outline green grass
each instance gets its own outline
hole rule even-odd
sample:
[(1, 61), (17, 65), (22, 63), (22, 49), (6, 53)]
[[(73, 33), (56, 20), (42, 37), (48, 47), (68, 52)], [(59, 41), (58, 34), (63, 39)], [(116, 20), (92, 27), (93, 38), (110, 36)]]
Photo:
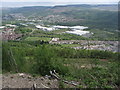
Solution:
[(71, 59), (70, 57), (69, 59), (67, 58), (62, 62), (66, 65), (68, 65), (68, 67), (74, 67), (75, 70), (75, 68), (79, 69), (83, 67), (81, 66), (85, 66), (85, 68), (91, 68), (96, 65), (100, 66), (101, 68), (101, 66), (104, 67), (111, 62), (108, 61), (110, 60), (106, 60), (104, 61), (103, 59), (99, 59), (85, 58)]
[(89, 29), (91, 30), (87, 30), (93, 32), (94, 33), (90, 38), (90, 39), (97, 40), (118, 40), (118, 35), (117, 37), (118, 33), (109, 31), (105, 31), (104, 29), (104, 31), (99, 29)]
[[(80, 88), (84, 88), (87, 87), (92, 88), (97, 87), (108, 88), (112, 88), (115, 87), (111, 84), (114, 82), (117, 82), (118, 80), (118, 70), (110, 71), (113, 69), (117, 68), (116, 65), (118, 66), (119, 65), (119, 61), (118, 63), (113, 61), (100, 59), (84, 58), (80, 58), (76, 59), (66, 58), (63, 62), (65, 66), (67, 66), (69, 71), (71, 74), (71, 75), (63, 77), (65, 80), (79, 82), (81, 83), (77, 86)], [(64, 83), (64, 88), (72, 87), (70, 88), (74, 87), (69, 85), (68, 85)], [(111, 83), (108, 82), (113, 82)]]
[[(94, 89), (95, 87), (102, 88), (100, 87), (105, 88), (111, 87), (109, 88), (115, 88), (115, 85), (119, 86), (118, 85), (119, 81), (118, 77), (119, 73), (118, 72), (120, 68), (120, 62), (116, 60), (115, 56), (111, 57), (108, 55), (116, 55), (112, 53), (111, 53), (95, 51), (91, 51), (93, 56), (94, 54), (95, 56), (95, 57), (88, 57), (88, 51), (84, 50), (76, 50), (72, 49), (55, 45), (45, 44), (39, 45), (41, 44), (36, 45), (36, 43), (34, 46), (33, 42), (29, 43), (31, 42), (23, 41), (25, 42), (9, 42), (3, 43), (3, 61), (2, 63), (3, 67), (3, 72), (8, 72), (12, 71), (15, 72), (15, 68), (13, 60), (13, 58), (14, 57), (15, 60), (17, 64), (17, 68), (19, 72), (25, 73), (29, 73), (33, 75), (49, 75), (49, 71), (52, 70), (56, 70), (57, 72), (61, 77), (61, 78), (65, 80), (78, 82), (80, 83), (77, 87), (81, 88), (85, 88), (85, 87), (89, 88), (93, 87)], [(60, 83), (60, 86), (63, 87), (69, 87), (73, 88), (73, 86), (65, 85), (65, 83)], [(12, 57), (10, 53), (10, 49), (12, 51), (13, 55), (14, 56)], [(100, 54), (105, 54), (104, 59), (102, 59), (103, 57), (104, 56)], [(97, 54), (100, 57), (96, 57), (96, 55)], [(66, 46), (68, 47), (70, 45)], [(83, 56), (84, 54), (84, 58)]]
[(24, 40), (27, 41), (39, 41), (37, 40), (49, 41), (51, 40), (51, 38), (43, 37), (28, 37)]
[(68, 31), (68, 29), (59, 29), (61, 30), (58, 30), (50, 31), (55, 34), (60, 34), (66, 31)]
[(34, 31), (32, 35), (30, 36), (35, 37), (40, 37), (53, 38), (60, 38), (62, 40), (87, 40), (89, 39), (81, 36), (71, 34), (63, 33), (61, 32), (69, 31), (67, 29), (63, 29), (61, 30), (57, 30), (49, 32), (47, 31), (38, 30)]

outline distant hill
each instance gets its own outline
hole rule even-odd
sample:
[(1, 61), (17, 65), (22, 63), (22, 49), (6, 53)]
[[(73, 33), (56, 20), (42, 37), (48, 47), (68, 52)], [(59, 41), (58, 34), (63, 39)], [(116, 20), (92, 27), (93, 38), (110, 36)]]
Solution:
[[(118, 5), (113, 4), (109, 5), (92, 5), (82, 4), (80, 5), (72, 5), (56, 6), (36, 6), (28, 7), (16, 8), (12, 8), (7, 11), (8, 14), (15, 14), (19, 13), (26, 17), (43, 17), (43, 19), (46, 23), (48, 21), (50, 23), (54, 24), (65, 25), (82, 25), (87, 26), (91, 28), (98, 28), (103, 30), (104, 29), (112, 30), (116, 30), (118, 25), (118, 14), (117, 9), (118, 11)], [(59, 21), (59, 17), (61, 20), (62, 18), (65, 19), (64, 21), (60, 20)], [(54, 15), (54, 17), (49, 17), (52, 15)], [(50, 22), (49, 21), (50, 19), (52, 21)], [(3, 12), (5, 12), (4, 9)], [(47, 21), (46, 19), (47, 17)]]

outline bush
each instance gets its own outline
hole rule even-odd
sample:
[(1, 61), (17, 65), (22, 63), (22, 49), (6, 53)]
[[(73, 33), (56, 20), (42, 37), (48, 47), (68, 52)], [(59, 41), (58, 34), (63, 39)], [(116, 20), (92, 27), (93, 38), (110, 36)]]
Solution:
[(53, 49), (48, 46), (42, 45), (44, 46), (40, 46), (37, 50), (36, 48), (36, 53), (35, 58), (36, 62), (35, 66), (36, 70), (35, 69), (36, 73), (42, 74), (40, 75), (44, 75), (48, 74), (46, 75), (50, 74), (49, 71), (51, 70), (55, 70), (59, 72), (59, 73), (65, 75), (63, 74), (67, 73), (67, 70), (65, 66), (61, 64), (63, 63), (61, 61), (60, 63), (58, 59), (60, 58), (56, 57), (56, 53), (52, 50)]
[(3, 44), (2, 49), (2, 70), (5, 71), (11, 71), (12, 69), (10, 64), (12, 62), (10, 61), (11, 59), (9, 51), (9, 46), (7, 44)]

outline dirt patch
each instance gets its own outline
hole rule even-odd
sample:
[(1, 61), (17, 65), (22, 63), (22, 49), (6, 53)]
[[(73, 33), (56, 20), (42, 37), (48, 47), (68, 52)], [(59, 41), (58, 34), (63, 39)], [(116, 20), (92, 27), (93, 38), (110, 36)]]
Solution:
[(106, 59), (100, 59), (100, 61), (109, 61)]
[(34, 84), (36, 87), (37, 88), (58, 88), (59, 84), (58, 86), (58, 80), (54, 79), (50, 79), (47, 77), (39, 77), (41, 76), (34, 77), (30, 76), (32, 75), (21, 73), (17, 73), (19, 74), (3, 74), (2, 77), (2, 88), (29, 88), (33, 87)]

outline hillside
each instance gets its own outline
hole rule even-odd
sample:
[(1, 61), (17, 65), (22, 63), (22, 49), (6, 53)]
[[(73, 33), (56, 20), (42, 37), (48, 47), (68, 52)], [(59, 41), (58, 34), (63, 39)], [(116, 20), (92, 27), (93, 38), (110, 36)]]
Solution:
[[(117, 13), (117, 5), (86, 5), (82, 4), (84, 5), (74, 5), (58, 6), (51, 7), (45, 6), (39, 6), (27, 7), (17, 8), (13, 8), (9, 9), (9, 13), (7, 14), (22, 14), (23, 16), (31, 18), (36, 17), (37, 19), (41, 19), (45, 21), (46, 22), (48, 22), (54, 24), (56, 23), (62, 25), (60, 24), (65, 25), (83, 25), (88, 26), (92, 28), (98, 28), (102, 30), (108, 30), (106, 29), (113, 31), (116, 29), (117, 29), (117, 22), (118, 18)], [(57, 20), (57, 18), (60, 18), (65, 20)], [(51, 21), (49, 20), (50, 18), (51, 20)], [(53, 17), (51, 16), (54, 15)], [(70, 19), (72, 20), (69, 20)]]
[(29, 88), (34, 84), (39, 88), (44, 88), (42, 87), (51, 88), (109, 88), (116, 88), (120, 87), (120, 76), (119, 72), (120, 68), (120, 62), (119, 60), (120, 56), (120, 52), (118, 51), (119, 45), (118, 37), (119, 31), (117, 27), (118, 23), (117, 5), (90, 5), (82, 4), (80, 5), (76, 5), (54, 6), (36, 6), (12, 8), (3, 8), (2, 25), (0, 29), (2, 32), (2, 63), (3, 83), (3, 87), (14, 88), (22, 87)]

